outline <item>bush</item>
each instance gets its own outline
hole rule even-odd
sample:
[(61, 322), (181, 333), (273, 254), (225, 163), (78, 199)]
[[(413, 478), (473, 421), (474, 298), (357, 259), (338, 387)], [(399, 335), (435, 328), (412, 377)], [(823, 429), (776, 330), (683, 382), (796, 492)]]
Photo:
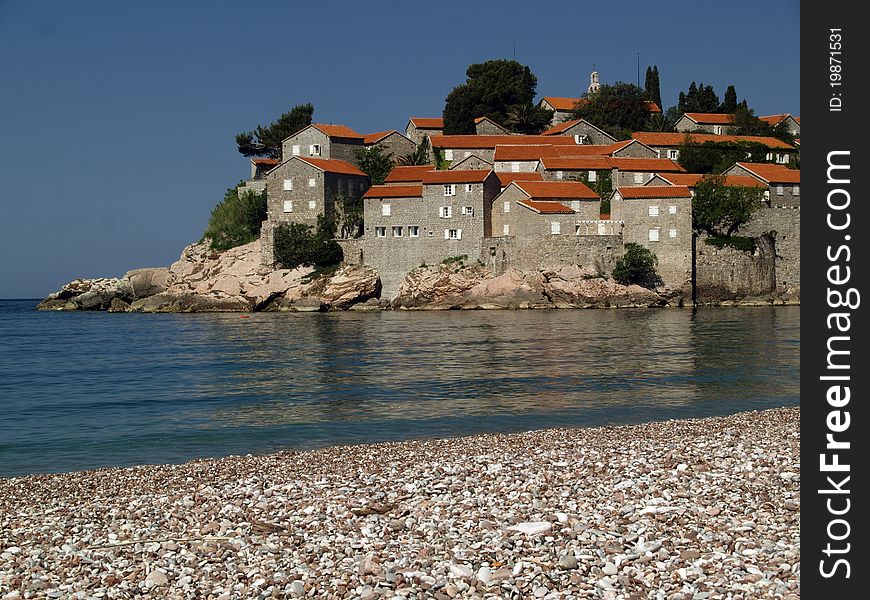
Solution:
[(653, 289), (663, 284), (661, 277), (656, 272), (657, 258), (651, 250), (634, 243), (626, 243), (625, 247), (626, 251), (623, 257), (619, 259), (612, 273), (614, 279), (619, 283), (625, 285), (637, 284), (649, 289)]
[(266, 218), (266, 190), (259, 193), (248, 191), (239, 194), (238, 187), (227, 190), (223, 200), (213, 209), (203, 238), (209, 238), (212, 249), (222, 251), (254, 241), (259, 237), (262, 223)]
[(311, 226), (298, 223), (283, 224), (277, 228), (275, 235), (274, 250), (275, 260), (283, 267), (289, 269), (304, 265), (313, 265), (317, 267), (325, 267), (339, 264), (343, 259), (343, 252), (339, 244), (334, 240), (335, 222), (322, 214), (318, 219), (317, 229), (313, 231)]
[(756, 245), (755, 237), (732, 236), (730, 237), (711, 237), (705, 238), (705, 244), (711, 245), (721, 249), (725, 246), (730, 246), (742, 251), (754, 253)]

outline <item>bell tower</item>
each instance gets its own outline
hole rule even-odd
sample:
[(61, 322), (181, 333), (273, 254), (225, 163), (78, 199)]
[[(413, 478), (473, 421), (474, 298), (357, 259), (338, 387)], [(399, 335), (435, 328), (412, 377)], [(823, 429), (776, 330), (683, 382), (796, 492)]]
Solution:
[(590, 75), (590, 83), (588, 89), (588, 94), (592, 94), (598, 91), (600, 87), (599, 78), (599, 73), (595, 70), (593, 65), (593, 70)]

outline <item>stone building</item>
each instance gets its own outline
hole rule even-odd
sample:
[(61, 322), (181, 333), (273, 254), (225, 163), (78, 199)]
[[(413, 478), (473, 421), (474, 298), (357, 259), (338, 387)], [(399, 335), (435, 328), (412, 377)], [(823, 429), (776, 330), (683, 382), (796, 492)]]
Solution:
[(778, 206), (791, 208), (800, 206), (800, 170), (790, 169), (784, 166), (761, 163), (754, 163), (739, 162), (724, 172), (730, 176), (750, 176), (768, 187), (765, 197), (768, 206), (773, 207)]
[(767, 148), (768, 152), (766, 160), (780, 164), (790, 164), (794, 162), (797, 152), (796, 148), (776, 138), (763, 136), (748, 136), (724, 134), (723, 135), (671, 132), (636, 132), (632, 134), (632, 138), (655, 150), (659, 157), (674, 160), (679, 160), (679, 147), (687, 142), (701, 144), (707, 142), (721, 143), (736, 142), (758, 143)]
[(593, 184), (614, 170), (610, 156), (588, 156), (586, 157), (560, 157), (550, 158), (546, 157), (539, 160), (537, 170), (545, 181), (570, 181), (585, 180)]
[[(686, 186), (692, 191), (699, 181), (708, 175), (703, 174), (681, 173), (673, 172), (675, 173), (658, 173), (644, 185), (651, 186), (665, 186), (669, 185), (678, 186)], [(750, 176), (729, 175), (725, 176), (724, 185), (729, 186), (758, 187), (767, 187), (755, 178)]]
[(656, 150), (637, 140), (632, 139), (616, 142), (610, 146), (610, 156), (622, 158), (660, 158), (659, 154)]
[(442, 135), (429, 137), (433, 149), (442, 153), (444, 160), (450, 163), (464, 159), (473, 154), (488, 162), (493, 162), (495, 149), (498, 145), (547, 145), (572, 146), (576, 145), (572, 138), (561, 136), (503, 135)]
[(343, 160), (295, 156), (272, 169), (266, 177), (267, 203), (267, 219), (263, 224), (261, 232), (261, 242), (264, 265), (274, 265), (274, 231), (280, 224), (294, 222), (316, 227), (318, 217), (323, 214), (336, 218), (336, 202), (344, 198), (351, 200), (360, 199), (369, 187), (369, 177), (355, 166)]
[(676, 173), (685, 172), (684, 168), (672, 160), (661, 158), (633, 158), (613, 157), (609, 159), (612, 169), (612, 182), (614, 187), (640, 186), (644, 185), (658, 173)]
[(488, 117), (484, 116), (474, 119), (475, 129), (477, 135), (510, 135), (511, 132)]
[(494, 199), (491, 213), (492, 217), (492, 236), (537, 236), (542, 234), (555, 235), (580, 235), (586, 232), (586, 223), (599, 220), (600, 198), (596, 193), (581, 182), (521, 181), (513, 181)]
[(404, 135), (418, 146), (427, 137), (437, 135), (442, 135), (444, 126), (443, 118), (429, 118), (411, 117), (407, 125)]
[(625, 244), (634, 243), (650, 249), (658, 259), (657, 271), (667, 286), (676, 289), (690, 289), (692, 273), (692, 195), (686, 186), (646, 186), (642, 187), (617, 187), (611, 195), (611, 219), (624, 222), (623, 239)]
[(411, 140), (395, 130), (389, 130), (370, 134), (364, 137), (363, 143), (365, 148), (380, 147), (387, 154), (391, 155), (394, 160), (398, 160), (402, 156), (415, 152), (416, 148), (416, 144)]
[[(577, 97), (565, 97), (543, 96), (538, 105), (540, 107), (554, 112), (551, 122), (551, 127), (559, 123), (573, 119), (575, 110), (587, 101), (585, 98)], [(650, 114), (657, 114), (662, 112), (660, 107), (656, 103), (651, 101), (647, 101), (646, 105)]]
[(266, 189), (266, 174), (280, 163), (278, 159), (264, 158), (250, 158), (251, 168), (251, 177), (239, 186), (239, 194), (246, 192), (259, 193)]
[(356, 151), (363, 148), (365, 136), (344, 125), (322, 124), (312, 124), (284, 139), (282, 143), (282, 154), (285, 161), (293, 157), (310, 157), (324, 159), (337, 159), (357, 165)]
[(515, 181), (543, 181), (541, 174), (537, 172), (496, 172), (500, 185), (500, 191), (503, 191), (511, 183)]
[(618, 142), (615, 138), (604, 131), (583, 119), (566, 121), (553, 126), (543, 132), (542, 135), (557, 135), (573, 137), (576, 144), (605, 145), (612, 144)]
[(574, 145), (498, 145), (494, 152), (494, 169), (498, 172), (533, 172), (537, 170), (539, 161), (543, 158), (557, 158), (599, 156), (609, 155), (612, 150), (612, 146)]
[(470, 155), (458, 161), (455, 161), (449, 165), (449, 170), (493, 170), (493, 165), (492, 163), (481, 158), (475, 154), (470, 154)]
[(787, 129), (790, 133), (799, 138), (800, 136), (800, 117), (796, 117), (786, 113), (787, 114), (771, 115), (757, 117), (762, 121), (774, 127), (776, 127), (785, 121)]
[(677, 132), (705, 132), (717, 135), (730, 134), (735, 128), (733, 114), (704, 113), (690, 113), (686, 112), (676, 122), (674, 127)]

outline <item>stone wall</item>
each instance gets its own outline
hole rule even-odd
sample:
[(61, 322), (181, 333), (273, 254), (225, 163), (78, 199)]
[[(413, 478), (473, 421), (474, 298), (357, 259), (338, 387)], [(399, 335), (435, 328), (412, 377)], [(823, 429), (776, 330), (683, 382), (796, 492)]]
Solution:
[[(356, 150), (364, 148), (363, 139), (357, 139), (330, 137), (314, 127), (309, 127), (282, 141), (282, 154), (285, 160), (290, 159), (293, 155), (294, 146), (298, 146), (299, 156), (342, 160), (357, 166), (358, 162), (355, 154)], [(312, 153), (312, 148), (315, 144), (320, 146), (320, 154)]]
[(599, 274), (605, 274), (609, 276), (618, 260), (624, 253), (622, 235), (603, 235), (557, 236), (547, 235), (516, 237), (486, 238), (481, 241), (482, 261), (490, 268), (494, 275), (498, 276), (510, 268), (528, 271), (554, 269), (568, 265), (577, 265), (590, 268)]
[[(639, 143), (632, 143), (623, 148), (612, 153), (612, 157), (644, 158), (658, 158), (659, 154), (657, 151)], [(661, 156), (667, 156), (666, 153)]]
[(783, 301), (800, 303), (800, 207), (773, 207), (760, 210), (754, 217), (752, 221), (740, 228), (739, 235), (757, 237), (772, 231), (773, 249), (775, 255), (776, 293)]
[(608, 145), (616, 142), (616, 139), (605, 132), (593, 126), (589, 122), (581, 121), (555, 135), (570, 136), (586, 136), (586, 141), (582, 142), (585, 145)]
[[(414, 142), (397, 132), (393, 132), (380, 140), (375, 144), (369, 147), (377, 146), (381, 148), (384, 153), (391, 155), (392, 159), (395, 161), (405, 155), (415, 152), (417, 146)], [(356, 165), (356, 161), (349, 161)]]
[(696, 239), (695, 291), (697, 304), (713, 304), (739, 302), (754, 302), (765, 303), (769, 301), (776, 291), (776, 266), (774, 256), (774, 243), (768, 238), (758, 238), (755, 253), (746, 252), (727, 246), (720, 248), (705, 243), (703, 236)]

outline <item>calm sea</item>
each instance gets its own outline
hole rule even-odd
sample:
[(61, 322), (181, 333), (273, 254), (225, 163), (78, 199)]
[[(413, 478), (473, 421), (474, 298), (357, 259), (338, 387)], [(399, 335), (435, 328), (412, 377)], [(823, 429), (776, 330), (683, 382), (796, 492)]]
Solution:
[(309, 314), (198, 314), (166, 315), (36, 312), (35, 301), (0, 301), (0, 476), (138, 464), (180, 462), (195, 458), (390, 440), (523, 430), (559, 426), (586, 426), (705, 416), (799, 404), (799, 307), (714, 309), (397, 312)]

